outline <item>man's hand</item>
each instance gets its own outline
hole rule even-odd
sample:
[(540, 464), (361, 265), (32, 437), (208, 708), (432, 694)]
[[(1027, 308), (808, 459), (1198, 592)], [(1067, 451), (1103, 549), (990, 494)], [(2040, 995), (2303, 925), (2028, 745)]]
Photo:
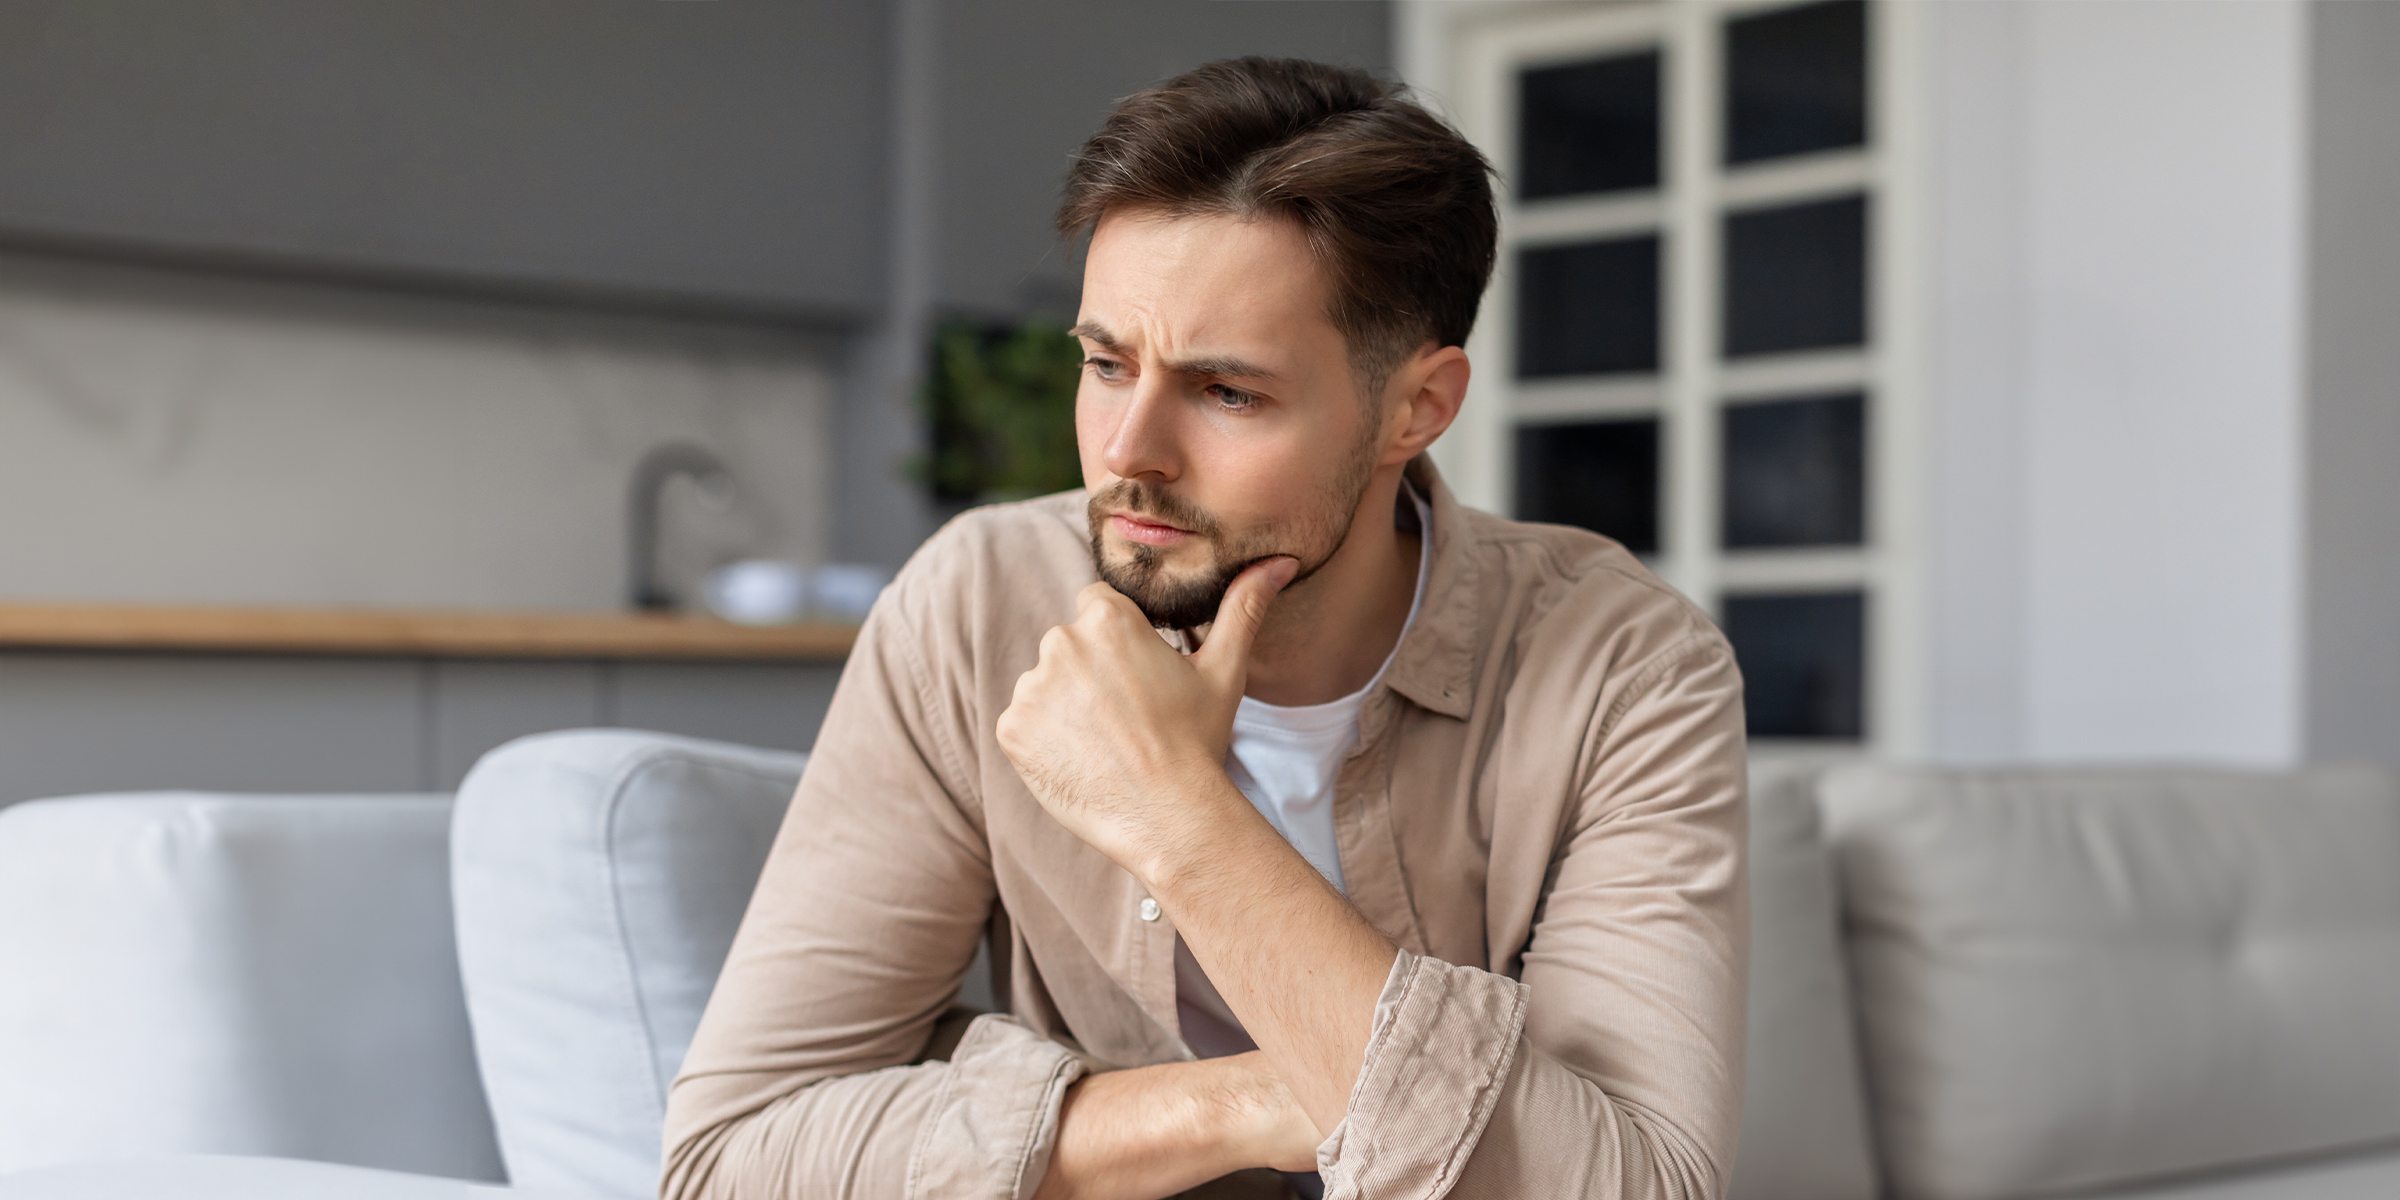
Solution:
[(1167, 1064), (1089, 1075), (1070, 1086), (1063, 1101), (1050, 1162), (1034, 1200), (1142, 1200), (1177, 1193), (1233, 1171), (1264, 1166), (1287, 1171), (1316, 1170), (1316, 1128), (1261, 1052)]
[(1010, 707), (997, 720), (997, 739), (1034, 795), (1060, 823), (1141, 879), (1154, 856), (1182, 842), (1190, 822), (1209, 818), (1189, 804), (1161, 803), (1162, 798), (1230, 794), (1239, 799), (1224, 771), (1233, 717), (1245, 687), (1249, 649), (1275, 597), (1297, 572), (1297, 560), (1281, 556), (1249, 567), (1229, 586), (1204, 646), (1186, 658), (1163, 642), (1134, 603), (1104, 583), (1093, 583), (1078, 596), (1076, 619), (1045, 634), (1037, 665), (1018, 680)]
[(1300, 1172), (1317, 1170), (1316, 1151), (1323, 1138), (1280, 1075), (1269, 1065), (1263, 1052), (1253, 1051), (1210, 1061), (1233, 1073), (1233, 1083), (1224, 1094), (1235, 1122), (1243, 1161), (1286, 1171)]

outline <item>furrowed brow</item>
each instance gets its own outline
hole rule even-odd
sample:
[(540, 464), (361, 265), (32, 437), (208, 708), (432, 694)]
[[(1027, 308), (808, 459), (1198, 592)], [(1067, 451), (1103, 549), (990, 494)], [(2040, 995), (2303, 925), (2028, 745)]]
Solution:
[(1222, 378), (1280, 381), (1282, 376), (1261, 366), (1234, 357), (1216, 356), (1196, 359), (1170, 364), (1171, 369), (1181, 374)]
[(1070, 336), (1091, 340), (1105, 349), (1115, 352), (1122, 352), (1122, 345), (1114, 335), (1104, 327), (1092, 322), (1085, 322), (1076, 325), (1067, 331)]
[[(1283, 376), (1262, 366), (1232, 356), (1211, 356), (1167, 364), (1167, 369), (1185, 375), (1282, 382)], [(1112, 353), (1126, 353), (1123, 344), (1106, 328), (1096, 323), (1087, 321), (1076, 325), (1067, 331), (1070, 336), (1089, 340)]]

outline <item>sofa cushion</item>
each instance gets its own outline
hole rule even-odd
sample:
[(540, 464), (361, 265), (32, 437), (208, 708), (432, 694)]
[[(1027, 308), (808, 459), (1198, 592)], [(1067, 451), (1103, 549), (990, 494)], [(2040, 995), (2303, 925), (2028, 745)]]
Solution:
[(2364, 770), (2278, 775), (2206, 770), (1947, 772), (1890, 768), (1840, 769), (1821, 784), (1821, 800), (1839, 864), (1870, 1090), (1887, 1178), (1900, 1197), (1969, 1200), (2058, 1192), (2400, 1137), (2400, 791), (2388, 775)]
[(1838, 906), (1828, 849), (1820, 838), (1814, 785), (1823, 768), (1806, 760), (1754, 760), (1750, 773), (1751, 937), (1743, 1125), (1729, 1193), (1730, 1200), (1874, 1200), (1878, 1193), (1838, 929)]
[(0, 813), (0, 1173), (77, 1160), (180, 1153), (290, 1156), (456, 1177), (498, 1179), (501, 1171), (468, 1034), (450, 922), (447, 796), (246, 796), (152, 792), (23, 802)]
[(453, 826), (452, 853), (459, 954), (475, 1042), (510, 1179), (518, 1185), (637, 1200), (655, 1195), (667, 1090), (680, 1066), (805, 761), (806, 757), (631, 730), (583, 730), (520, 738), (485, 755), (462, 783)]
[(2400, 1195), (2400, 1149), (2386, 1148), (2370, 1153), (2311, 1157), (2303, 1160), (2277, 1160), (2268, 1164), (2098, 1193), (2079, 1193), (2076, 1200), (2389, 1200)]

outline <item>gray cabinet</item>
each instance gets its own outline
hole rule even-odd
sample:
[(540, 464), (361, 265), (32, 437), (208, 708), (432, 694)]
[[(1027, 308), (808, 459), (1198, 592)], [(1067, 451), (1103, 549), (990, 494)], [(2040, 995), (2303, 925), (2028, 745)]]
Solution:
[(699, 4), (502, 0), (462, 4), (329, 4), (313, 0), (83, 0), (0, 6), (0, 231), (16, 240), (160, 253), (188, 259), (327, 270), (354, 277), (420, 278), (854, 320), (879, 304), (886, 248), (890, 17), (883, 5), (834, 0)]
[(619, 724), (783, 749), (810, 749), (839, 675), (839, 663), (430, 659), (210, 654), (0, 652), (0, 806), (44, 796), (102, 791), (188, 788), (260, 792), (451, 790), (483, 752), (514, 737), (563, 728)]

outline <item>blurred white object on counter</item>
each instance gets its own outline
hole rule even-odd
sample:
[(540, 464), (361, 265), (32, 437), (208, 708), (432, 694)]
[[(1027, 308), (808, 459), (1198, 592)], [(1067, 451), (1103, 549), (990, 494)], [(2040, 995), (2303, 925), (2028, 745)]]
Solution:
[(797, 620), (809, 606), (809, 571), (799, 563), (767, 559), (751, 559), (733, 562), (710, 572), (705, 585), (705, 601), (710, 611), (731, 622), (748, 625), (774, 625)]
[(708, 610), (729, 621), (747, 625), (775, 625), (795, 621), (809, 615), (831, 620), (862, 621), (893, 574), (887, 569), (869, 564), (830, 563), (811, 568), (786, 560), (748, 559), (718, 567), (708, 575), (703, 593)]
[(837, 563), (818, 566), (812, 574), (813, 610), (828, 618), (854, 621), (863, 620), (886, 585), (891, 582), (893, 574), (890, 570), (870, 564), (851, 564)]

